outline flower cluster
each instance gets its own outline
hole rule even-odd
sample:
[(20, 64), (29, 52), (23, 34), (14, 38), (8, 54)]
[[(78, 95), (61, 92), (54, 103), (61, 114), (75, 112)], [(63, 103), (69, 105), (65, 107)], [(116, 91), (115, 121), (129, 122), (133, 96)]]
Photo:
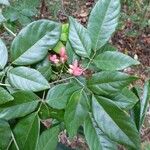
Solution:
[[(68, 57), (66, 53), (66, 51), (64, 47), (62, 48), (61, 49), (59, 55), (54, 54), (49, 56), (49, 60), (53, 63), (55, 64), (62, 63), (63, 64), (67, 61)], [(72, 65), (71, 63), (69, 66), (68, 73), (70, 73), (72, 75), (77, 76), (81, 76), (83, 74), (84, 70), (79, 63), (78, 60), (75, 60)]]
[(80, 64), (79, 64), (77, 60), (75, 60), (72, 65), (69, 65), (70, 68), (68, 70), (69, 73), (75, 76), (79, 76), (83, 74), (83, 69)]
[(59, 56), (58, 56), (55, 54), (49, 56), (49, 60), (55, 64), (61, 63), (65, 63), (67, 60), (67, 55), (64, 47), (62, 47), (60, 51)]

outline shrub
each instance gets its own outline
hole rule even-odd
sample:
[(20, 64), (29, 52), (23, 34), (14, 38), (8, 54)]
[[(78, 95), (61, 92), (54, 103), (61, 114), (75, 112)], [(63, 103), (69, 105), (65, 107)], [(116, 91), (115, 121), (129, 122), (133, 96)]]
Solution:
[[(118, 144), (124, 145), (125, 147), (140, 150), (140, 129), (144, 119), (147, 108), (149, 96), (150, 83), (147, 81), (144, 88), (144, 93), (142, 97), (142, 101), (140, 101), (139, 91), (131, 84), (139, 78), (126, 74), (123, 70), (128, 67), (139, 64), (139, 62), (124, 54), (117, 51), (117, 49), (108, 43), (111, 36), (117, 27), (120, 10), (120, 0), (99, 0), (94, 7), (90, 15), (87, 28), (84, 27), (73, 18), (69, 16), (69, 24), (62, 24), (48, 20), (41, 20), (35, 21), (29, 24), (20, 31), (11, 44), (9, 56), (4, 42), (0, 39), (0, 67), (1, 71), (0, 76), (0, 130), (0, 149), (11, 149), (16, 148), (21, 150), (25, 149), (32, 150), (37, 149), (39, 150), (56, 149), (58, 141), (58, 135), (61, 131), (66, 129), (69, 137), (72, 138), (78, 134), (79, 126), (83, 129), (85, 138), (91, 150), (107, 149), (111, 150), (116, 149)], [(43, 127), (43, 122), (51, 117), (51, 123)], [(7, 60), (10, 55), (10, 61)]]

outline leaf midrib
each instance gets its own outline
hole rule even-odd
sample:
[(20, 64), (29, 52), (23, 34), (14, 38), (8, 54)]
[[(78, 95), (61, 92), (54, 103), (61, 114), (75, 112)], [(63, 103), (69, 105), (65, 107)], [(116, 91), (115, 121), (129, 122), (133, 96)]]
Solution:
[[(124, 131), (124, 130), (121, 129), (119, 125), (119, 124), (116, 123), (116, 119), (115, 121), (111, 116), (111, 114), (110, 116), (108, 112), (107, 114), (106, 108), (105, 110), (105, 107), (104, 107), (96, 100), (101, 107), (102, 107), (104, 111), (107, 115), (108, 116), (109, 116), (109, 117), (112, 121), (112, 123), (113, 121), (115, 125), (126, 135), (129, 140), (130, 138), (130, 140), (135, 147), (135, 143), (131, 140), (133, 139), (129, 137)], [(98, 124), (96, 125), (100, 126)], [(113, 103), (113, 102), (112, 101), (112, 103)], [(101, 127), (99, 127), (99, 128), (100, 128)]]
[[(80, 52), (85, 53), (83, 54), (89, 57), (88, 55), (88, 51), (86, 47), (85, 46), (85, 45), (82, 40), (77, 28), (78, 25), (80, 29), (81, 27), (81, 31), (85, 31), (83, 32), (88, 33), (87, 31), (82, 25), (78, 24), (79, 23), (75, 21), (77, 20), (73, 20), (71, 17), (71, 21), (74, 22), (72, 24), (76, 31), (77, 35), (78, 36), (83, 48), (84, 48), (85, 52), (83, 51)], [(79, 51), (79, 50), (78, 49), (78, 51)]]
[[(22, 78), (31, 82), (35, 83), (39, 85), (44, 85), (44, 86), (47, 85), (42, 83), (44, 82), (39, 82), (29, 79), (31, 78), (26, 78), (22, 76), (16, 75), (18, 74), (12, 73), (10, 71), (10, 75), (20, 77), (18, 78)], [(29, 77), (29, 76), (28, 75), (28, 77)], [(46, 86), (46, 87), (47, 87), (48, 86)]]
[(114, 81), (104, 82), (100, 82), (99, 84), (99, 81), (93, 83), (93, 84), (91, 82), (89, 86), (93, 85), (98, 84), (99, 85), (103, 84), (107, 84), (119, 82), (122, 82), (130, 80), (133, 81), (130, 79), (131, 78), (127, 79), (121, 80), (123, 79), (119, 80), (119, 79)]
[(98, 42), (101, 35), (100, 32), (101, 34), (101, 30), (103, 23), (104, 25), (105, 18), (108, 11), (110, 5), (112, 1), (113, 0), (110, 0), (110, 2), (107, 8), (107, 12), (106, 10), (105, 15), (102, 16), (104, 16), (103, 19), (100, 29), (98, 33), (98, 37), (94, 48), (95, 51), (97, 48)]
[(34, 122), (37, 116), (37, 113), (34, 118), (32, 123), (31, 124), (30, 128), (27, 135), (25, 139), (24, 145), (23, 148), (26, 144), (27, 140), (29, 136), (29, 134), (33, 125)]
[[(37, 44), (39, 41), (41, 41), (44, 37), (47, 36), (50, 32), (52, 32), (53, 30), (55, 30), (56, 26), (54, 28), (53, 27), (51, 31), (46, 32), (46, 34), (44, 35), (42, 37), (34, 42), (34, 44), (30, 47), (24, 51), (23, 51), (23, 53), (22, 53), (19, 56), (15, 58), (13, 62), (17, 61), (19, 59), (19, 57), (22, 57), (29, 49), (32, 49), (33, 46), (35, 46), (35, 44)], [(28, 25), (28, 28), (29, 26), (32, 28), (32, 25), (34, 26), (36, 26), (34, 25), (35, 22), (33, 22), (33, 24), (30, 26), (30, 24)], [(48, 26), (48, 23), (47, 23), (47, 26)], [(21, 33), (20, 33), (21, 34)]]

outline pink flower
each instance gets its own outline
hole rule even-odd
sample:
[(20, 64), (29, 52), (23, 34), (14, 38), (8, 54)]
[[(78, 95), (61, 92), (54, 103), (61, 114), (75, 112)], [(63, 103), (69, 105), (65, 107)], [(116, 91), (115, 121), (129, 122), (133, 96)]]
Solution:
[(67, 56), (66, 51), (64, 47), (62, 47), (60, 51), (60, 55), (59, 53), (60, 57), (60, 60), (63, 64), (64, 63), (66, 62), (68, 57)]
[(82, 68), (81, 67), (76, 59), (73, 64), (74, 65), (69, 65), (70, 69), (68, 69), (68, 72), (73, 75), (75, 76), (79, 76), (83, 74), (84, 69)]
[(49, 58), (49, 60), (55, 64), (58, 64), (59, 63), (59, 59), (58, 59), (57, 55), (53, 54), (55, 55), (50, 55)]

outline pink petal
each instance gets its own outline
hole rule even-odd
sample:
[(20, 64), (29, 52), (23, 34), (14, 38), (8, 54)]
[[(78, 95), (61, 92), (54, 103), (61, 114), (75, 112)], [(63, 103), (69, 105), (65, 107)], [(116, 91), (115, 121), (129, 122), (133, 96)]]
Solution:
[(66, 51), (64, 47), (62, 47), (60, 51), (60, 56), (65, 56), (66, 55)]
[(59, 60), (57, 56), (58, 55), (50, 55), (49, 58), (50, 61), (56, 64), (60, 61)]
[(75, 76), (79, 76), (83, 74), (84, 69), (83, 68), (79, 66), (79, 64), (77, 60), (75, 60), (73, 64), (74, 65), (69, 65), (70, 69), (68, 70), (70, 74), (73, 74)]
[(63, 64), (64, 63), (67, 61), (67, 55), (66, 55), (62, 57), (61, 55), (60, 59)]
[(73, 73), (73, 75), (78, 76), (82, 75), (83, 71), (83, 69), (82, 69), (78, 67), (78, 68), (75, 69)]

